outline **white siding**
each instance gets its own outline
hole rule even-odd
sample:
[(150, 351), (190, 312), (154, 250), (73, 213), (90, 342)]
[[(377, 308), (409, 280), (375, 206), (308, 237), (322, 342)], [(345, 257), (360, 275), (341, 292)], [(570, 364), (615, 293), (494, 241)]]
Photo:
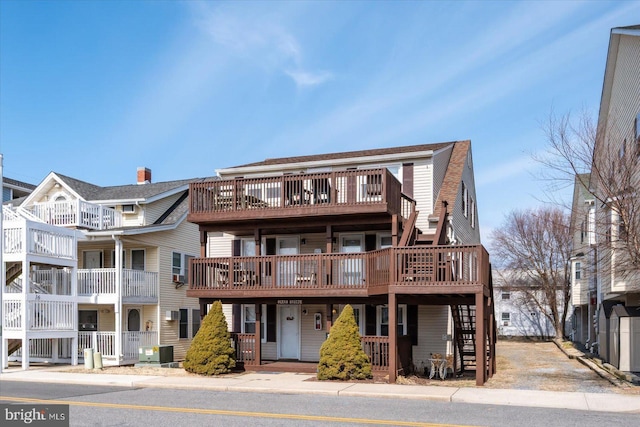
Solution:
[(429, 217), (433, 212), (434, 197), (433, 182), (433, 176), (434, 166), (431, 158), (414, 162), (414, 198), (416, 201), (416, 209), (420, 212), (415, 226), (423, 231), (429, 230)]
[(326, 338), (326, 333), (325, 326), (324, 324), (322, 330), (315, 330), (315, 318), (314, 314), (319, 312), (322, 313), (323, 323), (326, 318), (326, 305), (302, 305), (302, 311), (307, 310), (307, 314), (301, 316), (301, 340), (300, 361), (318, 362), (319, 360), (320, 347)]
[(449, 331), (449, 306), (418, 306), (418, 345), (413, 347), (413, 363), (417, 368), (429, 366), (428, 360), (431, 353), (439, 353), (443, 355), (447, 355), (448, 345), (448, 341), (442, 339)]
[(232, 255), (232, 241), (234, 240), (234, 236), (229, 234), (216, 232), (209, 232), (207, 238), (207, 257), (228, 257)]
[(264, 360), (277, 360), (277, 343), (275, 342), (264, 342), (261, 344), (262, 358)]
[(149, 204), (143, 206), (144, 214), (144, 219), (145, 225), (152, 224), (164, 214), (183, 194), (183, 191), (173, 195), (159, 200)]

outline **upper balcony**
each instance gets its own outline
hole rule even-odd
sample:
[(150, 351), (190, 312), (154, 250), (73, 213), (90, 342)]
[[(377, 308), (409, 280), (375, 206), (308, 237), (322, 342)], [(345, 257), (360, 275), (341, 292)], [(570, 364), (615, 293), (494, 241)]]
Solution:
[(77, 239), (74, 231), (30, 220), (5, 207), (4, 212), (3, 234), (4, 244), (3, 248), (5, 261), (19, 261), (26, 255), (49, 259), (54, 263), (63, 263), (60, 265), (68, 265), (77, 258)]
[(73, 201), (60, 201), (41, 203), (37, 203), (27, 208), (30, 213), (46, 223), (53, 225), (65, 227), (76, 227), (91, 230), (103, 230), (122, 227), (122, 214), (114, 209), (91, 203), (77, 199)]
[(349, 297), (361, 297), (384, 294), (390, 291), (405, 294), (472, 294), (489, 287), (489, 257), (483, 246), (466, 246), (396, 247), (362, 253), (342, 253), (216, 258), (198, 258), (190, 260), (188, 296), (204, 298), (259, 298), (324, 297), (330, 296)]
[(201, 224), (248, 220), (285, 219), (300, 217), (360, 214), (402, 214), (412, 207), (409, 202), (403, 203), (401, 195), (401, 184), (386, 168), (365, 170), (352, 170), (267, 177), (243, 178), (194, 183), (190, 184), (190, 212), (187, 220)]

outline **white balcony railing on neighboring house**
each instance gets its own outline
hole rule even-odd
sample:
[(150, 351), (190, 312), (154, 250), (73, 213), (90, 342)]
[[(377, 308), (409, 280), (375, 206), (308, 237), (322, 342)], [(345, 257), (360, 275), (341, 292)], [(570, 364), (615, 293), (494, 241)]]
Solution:
[[(96, 331), (94, 332), (79, 332), (78, 339), (79, 356), (83, 358), (82, 349), (91, 348), (95, 351), (100, 352), (104, 358), (116, 358), (115, 349), (116, 332), (112, 331)], [(122, 333), (122, 352), (124, 361), (138, 360), (139, 356), (139, 347), (157, 345), (158, 341), (157, 331), (128, 331)]]
[[(116, 268), (104, 268), (102, 269), (78, 269), (78, 295), (85, 295), (116, 294)], [(157, 298), (158, 294), (158, 273), (128, 269), (123, 269), (122, 274), (122, 297), (131, 297)]]
[[(91, 348), (96, 352), (100, 352), (104, 360), (105, 364), (110, 365), (117, 364), (119, 358), (115, 355), (115, 343), (116, 333), (113, 331), (97, 331), (95, 332), (78, 332), (77, 353), (79, 358), (83, 360), (84, 354), (84, 349)], [(139, 359), (139, 347), (144, 346), (152, 346), (158, 344), (158, 334), (154, 331), (147, 331), (143, 332), (122, 332), (122, 346), (123, 362), (130, 363)], [(43, 338), (29, 340), (29, 355), (31, 359), (46, 360), (52, 360), (54, 351), (54, 339)], [(57, 358), (60, 359), (70, 359), (73, 351), (71, 339), (59, 339)], [(10, 360), (20, 360), (23, 352), (19, 349), (10, 355)]]
[(4, 254), (25, 254), (45, 256), (54, 258), (73, 259), (76, 257), (76, 237), (73, 231), (51, 226), (47, 224), (24, 220), (7, 222), (3, 227), (4, 241)]
[(27, 209), (35, 216), (49, 224), (66, 227), (77, 227), (94, 230), (102, 230), (122, 227), (122, 214), (114, 209), (91, 203), (80, 200), (73, 201), (62, 201), (41, 203), (37, 203)]
[[(27, 319), (26, 330), (29, 331), (72, 331), (77, 329), (77, 304), (71, 301), (60, 300), (60, 297), (48, 296), (46, 299), (42, 297), (34, 300), (27, 300)], [(22, 311), (24, 300), (16, 297), (14, 293), (9, 299), (7, 294), (3, 303), (4, 329), (8, 331), (11, 330), (23, 330), (25, 327)]]

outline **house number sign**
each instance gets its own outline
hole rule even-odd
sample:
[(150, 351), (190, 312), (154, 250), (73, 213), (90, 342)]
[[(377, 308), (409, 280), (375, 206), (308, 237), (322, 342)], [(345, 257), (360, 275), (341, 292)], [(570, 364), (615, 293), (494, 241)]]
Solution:
[(302, 304), (302, 300), (278, 300), (277, 303), (279, 305), (300, 305)]

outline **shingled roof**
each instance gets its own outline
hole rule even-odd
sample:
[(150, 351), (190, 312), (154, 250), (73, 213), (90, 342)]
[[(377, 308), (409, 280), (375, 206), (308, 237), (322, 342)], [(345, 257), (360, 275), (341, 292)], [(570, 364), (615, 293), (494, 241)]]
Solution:
[[(60, 174), (55, 174), (84, 199), (88, 201), (97, 200), (145, 199), (170, 191), (190, 183), (204, 180), (205, 178), (199, 178), (143, 184), (134, 184), (115, 186), (102, 187)], [(217, 178), (206, 178), (208, 180)]]
[(442, 186), (436, 200), (433, 213), (434, 217), (439, 218), (442, 211), (442, 202), (446, 201), (448, 205), (447, 212), (452, 212), (455, 208), (455, 204), (460, 184), (462, 180), (462, 175), (465, 163), (470, 146), (470, 140), (455, 143), (447, 168)]
[(288, 157), (267, 159), (263, 161), (236, 166), (230, 168), (254, 167), (293, 163), (300, 163), (321, 161), (342, 159), (358, 157), (369, 157), (374, 156), (396, 154), (417, 152), (422, 151), (437, 151), (455, 142), (456, 141), (448, 142), (395, 147), (342, 152), (292, 157)]
[(3, 183), (31, 190), (34, 190), (37, 186), (32, 184), (27, 183), (17, 180), (12, 179), (7, 177), (3, 177)]

